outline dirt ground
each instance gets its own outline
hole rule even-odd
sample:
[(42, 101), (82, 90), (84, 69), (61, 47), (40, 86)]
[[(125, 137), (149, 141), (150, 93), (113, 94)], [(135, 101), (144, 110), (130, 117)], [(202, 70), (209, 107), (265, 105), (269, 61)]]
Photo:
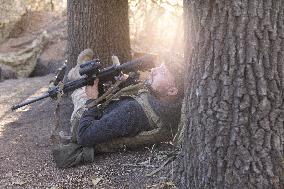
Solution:
[[(55, 116), (54, 115), (55, 103), (50, 99), (46, 99), (15, 111), (10, 110), (11, 106), (16, 104), (28, 98), (38, 96), (47, 89), (48, 82), (52, 78), (52, 74), (48, 76), (4, 81), (0, 83), (1, 96), (0, 97), (0, 173), (0, 188), (50, 188), (54, 189), (69, 188), (167, 188), (173, 188), (171, 180), (171, 172), (168, 166), (152, 176), (146, 176), (161, 167), (168, 158), (167, 156), (173, 149), (170, 145), (166, 144), (150, 149), (142, 149), (138, 151), (129, 151), (117, 153), (98, 155), (94, 163), (67, 169), (57, 169), (51, 155), (51, 150), (53, 146), (50, 140), (50, 135), (54, 125)], [(71, 113), (62, 110), (62, 118), (68, 126), (68, 117)]]

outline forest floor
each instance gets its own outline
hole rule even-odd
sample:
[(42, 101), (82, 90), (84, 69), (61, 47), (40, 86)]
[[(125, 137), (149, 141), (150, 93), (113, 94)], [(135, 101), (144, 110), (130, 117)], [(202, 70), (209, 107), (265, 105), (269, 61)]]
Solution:
[[(42, 77), (26, 78), (11, 80), (7, 80), (0, 83), (0, 174), (0, 188), (50, 188), (54, 189), (71, 188), (174, 188), (172, 181), (172, 162), (164, 169), (163, 165), (174, 148), (168, 144), (164, 144), (150, 148), (146, 148), (135, 151), (128, 151), (116, 153), (96, 155), (94, 163), (67, 169), (61, 169), (57, 168), (52, 158), (51, 152), (53, 145), (50, 139), (51, 134), (55, 121), (55, 103), (50, 99), (46, 99), (15, 111), (11, 111), (11, 106), (21, 102), (29, 98), (36, 97), (46, 91), (50, 80), (54, 77), (52, 74)], [(22, 28), (21, 34), (17, 35), (0, 45), (0, 50), (7, 51), (18, 44), (23, 44), (31, 39), (42, 29), (58, 30), (62, 30), (64, 23), (64, 18), (57, 19), (52, 15), (47, 16), (37, 13), (38, 15), (30, 17), (38, 20), (30, 20), (32, 24), (28, 26), (34, 30)], [(45, 50), (42, 55), (43, 58), (50, 59), (62, 58), (65, 48), (66, 40), (64, 37), (52, 42)], [(67, 101), (62, 105), (70, 108), (62, 108), (61, 117), (61, 122), (64, 126), (63, 130), (68, 130), (71, 103)], [(159, 168), (163, 168), (154, 174)]]

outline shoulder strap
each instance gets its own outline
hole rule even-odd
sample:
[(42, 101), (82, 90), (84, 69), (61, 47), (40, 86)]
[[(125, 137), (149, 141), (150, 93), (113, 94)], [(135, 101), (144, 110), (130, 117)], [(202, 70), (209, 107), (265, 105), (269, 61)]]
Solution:
[(131, 85), (127, 87), (123, 88), (115, 93), (116, 94), (111, 94), (105, 98), (105, 102), (101, 104), (103, 106), (101, 107), (106, 107), (112, 100), (119, 99), (119, 98), (125, 96), (123, 97), (127, 96), (132, 97), (136, 96), (139, 92), (139, 90), (141, 90), (144, 86), (143, 82), (135, 85)]
[(153, 109), (150, 104), (148, 100), (148, 97), (147, 92), (143, 91), (138, 94), (140, 95), (135, 96), (134, 99), (139, 103), (147, 117), (149, 121), (150, 125), (152, 129), (159, 127), (162, 127), (162, 123), (160, 118), (159, 117)]

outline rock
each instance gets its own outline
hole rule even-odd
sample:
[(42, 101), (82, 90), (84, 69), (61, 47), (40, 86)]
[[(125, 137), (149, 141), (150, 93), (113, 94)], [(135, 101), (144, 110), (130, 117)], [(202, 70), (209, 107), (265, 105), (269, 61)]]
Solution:
[(42, 58), (38, 58), (36, 62), (35, 68), (34, 69), (30, 75), (30, 77), (44, 76), (50, 73), (47, 67), (41, 59)]
[(21, 18), (26, 12), (24, 5), (22, 1), (12, 0), (7, 1), (5, 0), (0, 0), (1, 7), (0, 22), (0, 43), (6, 39), (8, 36), (9, 38), (10, 33), (18, 22), (22, 19)]
[(45, 30), (44, 32), (43, 32), (35, 39), (28, 46), (21, 50), (16, 52), (2, 53), (0, 53), (0, 64), (4, 64), (9, 66), (13, 68), (17, 73), (18, 77), (27, 77), (31, 74), (34, 69), (35, 68), (37, 59), (45, 46), (48, 42), (49, 38), (49, 36)]
[(36, 62), (36, 65), (34, 69), (30, 75), (29, 77), (33, 77), (44, 76), (51, 73), (57, 73), (59, 68), (61, 68), (63, 66), (64, 62), (64, 60), (53, 60), (53, 59), (46, 63), (39, 57)]
[(17, 74), (11, 67), (6, 65), (0, 64), (0, 81), (2, 81), (8, 79), (15, 79), (17, 78)]
[(44, 0), (46, 1), (38, 0), (0, 0), (0, 6), (1, 4), (0, 13), (1, 11), (0, 18), (0, 43), (10, 36), (14, 36), (20, 33), (22, 28), (21, 27), (23, 19), (23, 18), (27, 13), (37, 11), (51, 11), (64, 12), (66, 8), (66, 4), (67, 4), (65, 0)]
[(66, 8), (66, 4), (67, 6), (66, 0), (32, 0), (21, 0), (27, 7), (29, 10), (34, 11), (54, 11), (63, 12)]

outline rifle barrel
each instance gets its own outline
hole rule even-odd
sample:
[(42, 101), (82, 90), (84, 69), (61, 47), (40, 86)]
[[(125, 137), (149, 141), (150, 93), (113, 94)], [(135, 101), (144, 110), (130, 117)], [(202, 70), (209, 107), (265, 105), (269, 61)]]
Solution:
[(41, 100), (50, 96), (50, 94), (48, 93), (45, 94), (37, 98), (31, 99), (17, 105), (12, 106), (12, 108), (11, 108), (13, 111), (19, 108), (27, 105), (37, 101)]
[(125, 63), (117, 67), (119, 68), (119, 69), (124, 71), (125, 72), (129, 72), (137, 70), (145, 70), (153, 68), (155, 65), (154, 61), (158, 58), (154, 55), (149, 54), (131, 61)]

